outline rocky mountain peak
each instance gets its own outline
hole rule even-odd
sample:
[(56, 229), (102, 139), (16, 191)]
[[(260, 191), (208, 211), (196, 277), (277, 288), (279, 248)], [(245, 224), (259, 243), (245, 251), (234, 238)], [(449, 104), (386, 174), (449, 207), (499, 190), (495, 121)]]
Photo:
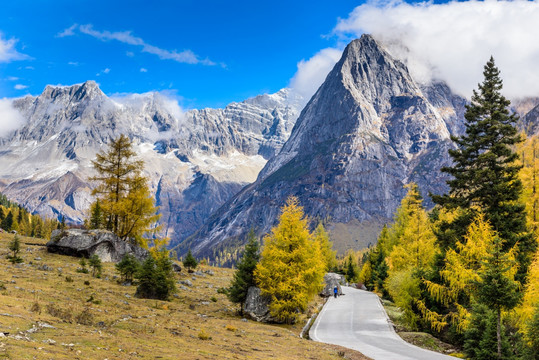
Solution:
[(299, 153), (312, 153), (331, 144), (341, 143), (344, 137), (368, 138), (373, 137), (385, 142), (391, 143), (398, 156), (409, 160), (417, 153), (426, 148), (431, 141), (438, 139), (449, 139), (449, 132), (443, 118), (424, 96), (418, 85), (412, 78), (404, 64), (393, 57), (371, 35), (362, 35), (362, 37), (351, 42), (345, 49), (341, 58), (302, 112), (289, 139), (278, 156), (271, 160), (261, 174), (261, 178), (267, 176)]
[(282, 150), (266, 164), (255, 183), (247, 187), (219, 209), (185, 246), (204, 256), (211, 256), (213, 249), (226, 248), (228, 242), (239, 241), (252, 226), (260, 234), (268, 232), (277, 220), (279, 209), (289, 196), (296, 196), (310, 218), (329, 219), (330, 229), (340, 229), (334, 239), (338, 243), (357, 242), (354, 246), (364, 246), (375, 241), (375, 236), (381, 225), (390, 218), (405, 194), (404, 185), (412, 181), (417, 182), (424, 194), (440, 192), (446, 184), (440, 178), (439, 168), (448, 164), (447, 148), (451, 145), (447, 125), (437, 108), (430, 103), (403, 63), (393, 57), (371, 35), (364, 35), (359, 39), (352, 41), (345, 49), (342, 56), (303, 110)]
[(45, 100), (58, 100), (74, 102), (79, 102), (85, 100), (93, 100), (107, 96), (101, 91), (96, 81), (90, 80), (81, 84), (77, 84), (70, 86), (59, 86), (47, 85), (44, 91), (39, 97)]

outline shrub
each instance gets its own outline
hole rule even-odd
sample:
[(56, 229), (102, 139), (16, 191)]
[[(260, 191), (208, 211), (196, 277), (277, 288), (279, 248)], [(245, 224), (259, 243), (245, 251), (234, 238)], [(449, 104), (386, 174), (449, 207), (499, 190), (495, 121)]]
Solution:
[(51, 303), (47, 305), (46, 309), (47, 313), (62, 320), (66, 322), (71, 323), (73, 319), (73, 310), (70, 308), (63, 308)]
[(237, 329), (235, 326), (228, 324), (227, 324), (225, 328), (226, 328), (226, 330), (234, 332), (238, 330)]
[(76, 269), (76, 272), (80, 273), (84, 273), (88, 274), (89, 272), (89, 271), (86, 266), (87, 266), (87, 263), (85, 258), (81, 258), (81, 261), (80, 259), (79, 264), (81, 267)]
[(207, 340), (211, 339), (211, 337), (203, 328), (198, 334), (198, 338), (201, 340)]
[(88, 307), (86, 307), (82, 312), (76, 315), (74, 320), (77, 324), (86, 325), (92, 325), (93, 323), (93, 315)]
[(84, 285), (89, 286), (90, 284), (91, 283), (87, 280), (85, 280), (84, 283)]
[(30, 311), (40, 314), (42, 309), (41, 306), (38, 301), (35, 301), (32, 305), (30, 309)]
[(71, 283), (74, 281), (72, 277), (70, 276), (66, 276), (65, 279), (66, 282)]
[(214, 296), (213, 296), (209, 299), (213, 302), (217, 302), (219, 300)]

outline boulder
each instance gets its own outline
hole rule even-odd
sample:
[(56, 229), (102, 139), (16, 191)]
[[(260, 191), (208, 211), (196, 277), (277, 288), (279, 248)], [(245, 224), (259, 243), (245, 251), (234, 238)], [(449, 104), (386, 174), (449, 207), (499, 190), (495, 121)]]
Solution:
[(338, 290), (338, 294), (341, 295), (342, 293), (341, 285), (347, 284), (344, 275), (333, 273), (326, 273), (324, 277), (324, 287), (320, 294), (321, 296), (328, 297), (333, 296), (334, 292), (334, 287), (337, 286)]
[(172, 266), (173, 271), (177, 272), (181, 272), (181, 267), (178, 263), (174, 262), (173, 261)]
[(261, 295), (261, 289), (253, 286), (248, 289), (246, 301), (245, 300), (243, 311), (245, 315), (256, 321), (261, 322), (279, 322), (270, 315), (269, 306), (272, 300), (268, 297)]
[(72, 256), (83, 257), (87, 258), (95, 254), (104, 262), (118, 262), (127, 254), (131, 254), (140, 261), (145, 260), (149, 255), (148, 251), (127, 241), (122, 240), (112, 232), (104, 230), (91, 230), (69, 229), (67, 230), (55, 230), (52, 232), (51, 239), (46, 245), (49, 252)]

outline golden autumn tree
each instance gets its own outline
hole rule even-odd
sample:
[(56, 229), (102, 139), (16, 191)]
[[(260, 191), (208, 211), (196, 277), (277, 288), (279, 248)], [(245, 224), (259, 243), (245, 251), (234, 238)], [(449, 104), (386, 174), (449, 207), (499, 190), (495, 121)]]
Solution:
[(537, 326), (537, 318), (539, 318), (539, 250), (535, 255), (534, 260), (531, 265), (529, 271), (529, 280), (523, 296), (522, 303), (517, 307), (516, 312), (520, 329), (524, 336), (529, 346), (535, 348), (539, 356), (539, 329)]
[(323, 223), (319, 223), (315, 230), (313, 234), (315, 242), (318, 242), (320, 249), (322, 258), (326, 265), (325, 270), (329, 271), (337, 266), (336, 251), (332, 250), (332, 243), (330, 239), (329, 235), (322, 224)]
[(96, 158), (92, 163), (98, 174), (90, 179), (98, 182), (98, 184), (91, 194), (96, 195), (96, 201), (91, 207), (93, 216), (97, 207), (101, 213), (99, 222), (92, 216), (90, 223), (94, 227), (100, 227), (111, 231), (124, 240), (133, 239), (142, 246), (147, 247), (147, 241), (142, 237), (145, 233), (151, 231), (159, 217), (148, 187), (147, 180), (142, 174), (144, 165), (143, 161), (137, 159), (129, 138), (122, 134), (118, 138), (113, 139), (106, 150), (97, 154)]
[(397, 305), (403, 309), (407, 321), (411, 326), (415, 326), (420, 318), (413, 308), (420, 308), (423, 317), (428, 317), (432, 315), (425, 306), (423, 301), (420, 287), (422, 275), (432, 268), (436, 256), (439, 251), (436, 245), (436, 239), (426, 213), (422, 205), (422, 199), (416, 184), (407, 184), (408, 192), (402, 201), (401, 206), (397, 211), (394, 224), (391, 229), (386, 251), (388, 252), (387, 261), (389, 268), (387, 277), (383, 285)]
[(521, 195), (522, 202), (526, 205), (527, 221), (528, 227), (532, 230), (535, 236), (539, 236), (539, 140), (537, 136), (529, 138), (518, 146), (517, 150), (520, 156), (520, 160), (522, 168), (518, 174), (523, 185), (523, 191)]
[(305, 312), (308, 302), (322, 289), (326, 263), (322, 258), (319, 243), (313, 239), (313, 235), (309, 232), (306, 219), (304, 215), (303, 208), (299, 206), (297, 198), (291, 196), (283, 208), (278, 225), (272, 229), (270, 234), (266, 235), (260, 261), (255, 270), (256, 281), (261, 290), (262, 294), (271, 297), (270, 312), (277, 320), (292, 323), (297, 319), (298, 311)]

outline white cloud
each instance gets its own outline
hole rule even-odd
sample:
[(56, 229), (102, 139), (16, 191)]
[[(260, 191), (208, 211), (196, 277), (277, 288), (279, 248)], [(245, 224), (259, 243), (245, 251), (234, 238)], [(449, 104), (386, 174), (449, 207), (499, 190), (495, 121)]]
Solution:
[[(91, 24), (81, 25), (74, 24), (73, 26), (65, 30), (57, 36), (71, 36), (75, 34), (75, 30), (103, 41), (108, 41), (115, 40), (129, 45), (142, 47), (142, 52), (151, 53), (149, 54), (157, 55), (160, 59), (172, 60), (181, 63), (195, 64), (212, 65), (216, 65), (214, 62), (208, 59), (200, 59), (195, 53), (190, 50), (186, 50), (179, 52), (175, 50), (166, 50), (147, 43), (142, 38), (132, 35), (131, 31), (119, 31), (121, 32), (101, 31), (95, 30)], [(128, 51), (127, 55), (131, 56)]]
[(307, 60), (301, 60), (297, 65), (298, 69), (290, 82), (290, 87), (296, 92), (303, 96), (303, 97), (307, 102), (324, 81), (329, 72), (342, 55), (342, 50), (334, 48), (326, 48), (321, 50), (309, 59)]
[(78, 62), (70, 61), (69, 60), (68, 65), (74, 66), (76, 67), (80, 65)]
[(140, 72), (141, 72), (145, 73), (149, 71), (145, 68), (140, 68)]
[(20, 79), (18, 77), (10, 76), (6, 78), (8, 79), (6, 80), (12, 81), (16, 81)]
[(106, 68), (102, 70), (95, 75), (97, 76), (101, 76), (101, 75), (110, 73), (110, 68)]
[(0, 63), (4, 62), (6, 63), (17, 60), (22, 60), (29, 59), (29, 56), (18, 52), (15, 48), (15, 44), (17, 43), (17, 39), (11, 39), (5, 40), (0, 32)]
[(25, 121), (24, 117), (12, 106), (12, 100), (4, 98), (0, 100), (0, 137), (5, 136), (24, 125)]
[(133, 52), (129, 51), (127, 51), (126, 54), (126, 56), (130, 57), (134, 57), (135, 54)]
[(73, 24), (73, 25), (67, 28), (61, 32), (56, 35), (58, 37), (62, 37), (71, 36), (75, 35), (75, 31), (78, 26), (78, 24)]
[(430, 2), (415, 4), (409, 4), (399, 1), (369, 3), (356, 7), (348, 18), (340, 20), (333, 32), (342, 37), (351, 36), (358, 37), (363, 33), (369, 33), (387, 45), (391, 53), (405, 61), (414, 77), (424, 81), (439, 79), (446, 81), (454, 91), (469, 98), (472, 91), (482, 79), (482, 68), (491, 55), (494, 56), (504, 82), (504, 95), (513, 98), (539, 95), (539, 72), (536, 67), (539, 62), (539, 25), (539, 1), (495, 1), (482, 1), (452, 2), (444, 4), (434, 4)]
[(20, 84), (16, 84), (14, 87), (14, 89), (18, 90), (22, 90), (28, 88), (28, 86), (26, 85)]

